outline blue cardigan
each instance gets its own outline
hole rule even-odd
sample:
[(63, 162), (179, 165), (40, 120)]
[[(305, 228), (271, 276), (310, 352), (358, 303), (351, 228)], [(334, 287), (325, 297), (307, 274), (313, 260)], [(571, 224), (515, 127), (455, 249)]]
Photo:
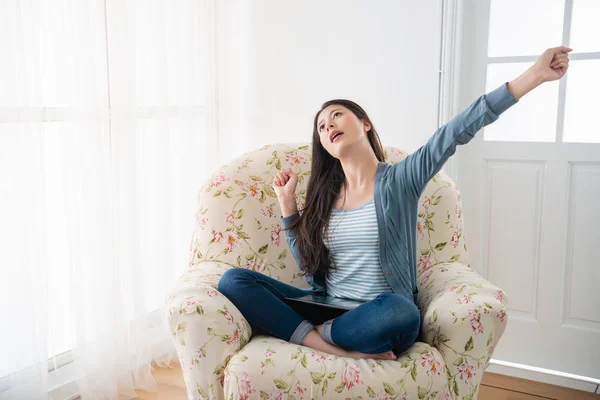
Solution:
[[(506, 83), (477, 99), (472, 104), (435, 132), (426, 144), (400, 162), (392, 165), (382, 161), (377, 165), (374, 198), (375, 202), (379, 235), (380, 259), (382, 270), (393, 291), (417, 302), (416, 241), (418, 207), (420, 197), (430, 179), (439, 172), (449, 157), (455, 153), (456, 146), (468, 143), (481, 128), (495, 121), (505, 111), (518, 102), (510, 93)], [(306, 273), (306, 279), (316, 293), (326, 294), (325, 276), (322, 272), (313, 276)], [(296, 229), (286, 230), (286, 240), (295, 259), (302, 270), (296, 239)], [(298, 212), (285, 218), (281, 217), (282, 227), (287, 228), (300, 216)]]

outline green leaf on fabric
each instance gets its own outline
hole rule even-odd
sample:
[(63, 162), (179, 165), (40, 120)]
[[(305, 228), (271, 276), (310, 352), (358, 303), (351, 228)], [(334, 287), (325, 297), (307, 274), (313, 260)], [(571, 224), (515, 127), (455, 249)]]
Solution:
[(324, 375), (323, 373), (311, 372), (310, 374), (314, 384), (319, 384), (323, 381)]
[(322, 391), (321, 389), (322, 396), (325, 396), (326, 391), (327, 393), (328, 385), (328, 380), (325, 380), (323, 384)]
[(447, 243), (448, 242), (441, 242), (443, 243), (438, 243), (435, 247), (435, 249), (439, 251), (443, 250)]
[(474, 346), (473, 338), (472, 335), (465, 345), (465, 348), (464, 348), (466, 352), (472, 350)]
[(279, 255), (278, 260), (280, 260), (284, 259), (287, 255), (287, 249), (284, 249)]
[(220, 364), (218, 365), (217, 365), (212, 374), (219, 375), (224, 371), (225, 367), (225, 366)]
[(279, 378), (275, 379), (274, 378), (274, 382), (276, 387), (281, 390), (286, 390), (290, 387), (289, 386), (286, 382)]
[(208, 397), (206, 393), (202, 387), (197, 383), (197, 390), (202, 399), (208, 399)]
[(384, 387), (384, 390), (388, 395), (393, 396), (397, 393), (395, 391), (394, 389), (389, 383), (385, 382), (383, 383)]

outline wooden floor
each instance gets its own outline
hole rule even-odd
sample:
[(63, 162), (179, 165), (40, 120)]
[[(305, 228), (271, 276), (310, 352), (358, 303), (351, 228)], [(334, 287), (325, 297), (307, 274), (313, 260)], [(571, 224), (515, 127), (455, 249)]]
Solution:
[[(600, 400), (600, 395), (532, 381), (485, 372), (482, 384), (480, 388), (479, 399), (484, 400), (545, 400), (549, 399), (558, 400)], [(172, 369), (162, 368), (157, 368), (153, 374), (158, 383), (159, 388), (156, 393), (138, 391), (140, 400), (187, 400), (181, 369), (177, 367)]]

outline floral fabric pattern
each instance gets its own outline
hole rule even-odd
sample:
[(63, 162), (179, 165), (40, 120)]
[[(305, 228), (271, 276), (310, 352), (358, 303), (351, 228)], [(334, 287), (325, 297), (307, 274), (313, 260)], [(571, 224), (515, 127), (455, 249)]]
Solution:
[[(188, 269), (167, 296), (168, 320), (184, 376), (189, 399), (476, 399), (483, 373), (507, 324), (506, 295), (501, 289), (491, 284), (470, 268), (464, 232), (459, 189), (445, 173), (440, 172), (430, 181), (420, 200), (417, 227), (417, 266), (423, 342), (417, 342), (395, 361), (358, 360), (333, 356), (267, 336), (253, 336), (248, 323), (234, 305), (216, 289), (223, 272), (231, 268), (248, 268), (301, 288), (309, 287), (288, 248), (279, 223), (280, 209), (270, 181), (280, 169), (292, 168), (299, 178), (296, 194), (299, 209), (304, 203), (310, 168), (310, 145), (273, 144), (245, 154), (218, 169), (199, 191), (195, 230), (192, 236)], [(400, 163), (408, 154), (389, 146), (385, 151), (386, 162)]]

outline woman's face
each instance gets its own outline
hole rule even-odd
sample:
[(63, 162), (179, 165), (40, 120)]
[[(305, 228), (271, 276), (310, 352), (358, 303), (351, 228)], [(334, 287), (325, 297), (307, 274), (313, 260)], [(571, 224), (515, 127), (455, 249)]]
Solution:
[(355, 144), (367, 139), (366, 134), (371, 127), (369, 122), (360, 120), (352, 111), (343, 106), (334, 104), (327, 107), (320, 113), (317, 122), (317, 128), (322, 146), (334, 157), (339, 159), (342, 154), (350, 147)]

